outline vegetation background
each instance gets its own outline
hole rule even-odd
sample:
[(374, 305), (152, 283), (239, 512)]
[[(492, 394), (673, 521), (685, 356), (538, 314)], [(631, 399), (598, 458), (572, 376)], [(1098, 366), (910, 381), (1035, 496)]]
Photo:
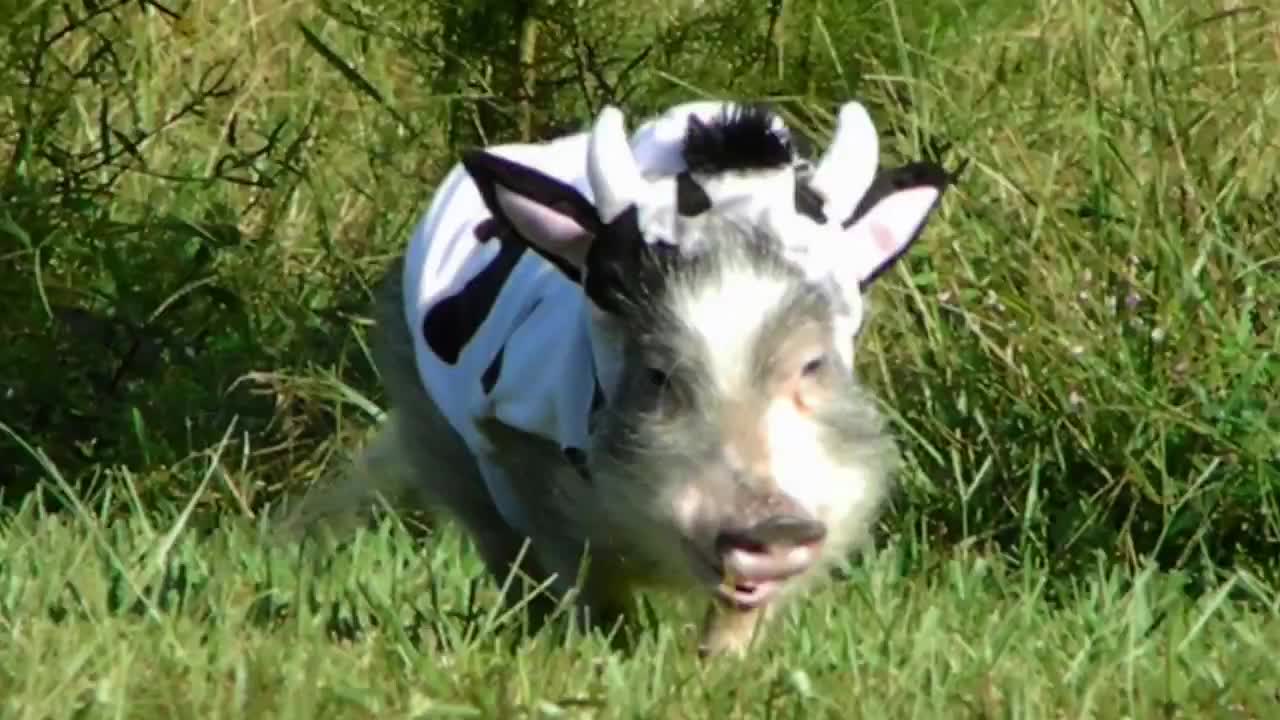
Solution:
[[(5, 717), (839, 717), (1274, 717), (1280, 710), (1280, 333), (1275, 329), (1280, 292), (1280, 12), (1234, 0), (945, 0), (741, 0), (596, 2), (492, 0), (0, 0), (0, 484), (0, 710)], [(418, 537), (393, 520), (314, 562), (258, 539), (271, 504), (336, 470), (379, 418), (380, 394), (364, 343), (369, 286), (402, 246), (436, 183), (465, 147), (580, 129), (603, 103), (621, 103), (632, 120), (699, 95), (773, 100), (821, 148), (838, 102), (855, 97), (873, 109), (886, 164), (929, 155), (966, 170), (920, 244), (874, 294), (876, 313), (859, 372), (883, 397), (909, 461), (877, 552), (853, 563), (838, 583), (793, 612), (747, 671), (699, 667), (688, 655), (688, 628), (671, 621), (629, 659), (604, 653), (602, 639), (543, 635), (515, 647), (466, 546), (449, 531)], [(690, 610), (671, 602), (659, 613), (675, 620)]]

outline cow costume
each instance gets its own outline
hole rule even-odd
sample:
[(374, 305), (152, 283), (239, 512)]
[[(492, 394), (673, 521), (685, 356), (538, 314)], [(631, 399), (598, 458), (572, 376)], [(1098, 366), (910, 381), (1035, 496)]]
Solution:
[[(785, 242), (787, 254), (817, 282), (832, 284), (848, 304), (842, 319), (852, 340), (861, 323), (860, 289), (913, 241), (950, 178), (935, 164), (918, 163), (877, 174), (878, 142), (870, 117), (857, 102), (842, 108), (832, 145), (811, 169), (795, 154), (786, 124), (766, 110), (715, 101), (682, 104), (640, 126), (628, 139), (620, 111), (606, 107), (591, 130), (536, 144), (507, 144), (471, 153), (447, 175), (413, 235), (404, 266), (404, 316), (415, 342), (414, 352), (421, 383), (472, 451), (498, 510), (513, 529), (527, 533), (528, 522), (512, 488), (521, 479), (492, 460), (492, 448), (481, 427), (488, 420), (555, 442), (576, 465), (590, 448), (592, 413), (608, 402), (619, 362), (603, 294), (592, 290), (608, 280), (608, 264), (567, 263), (562, 254), (537, 251), (537, 243), (511, 242), (512, 235), (570, 240), (592, 231), (639, 235), (649, 247), (688, 253), (701, 236), (698, 223), (711, 215), (770, 230)], [(858, 253), (865, 243), (880, 243), (877, 253)]]

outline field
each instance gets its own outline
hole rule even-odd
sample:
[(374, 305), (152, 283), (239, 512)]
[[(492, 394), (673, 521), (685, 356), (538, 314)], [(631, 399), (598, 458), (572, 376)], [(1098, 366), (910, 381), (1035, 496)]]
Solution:
[[(2, 0), (0, 123), (0, 517), (0, 718), (434, 717), (1269, 718), (1280, 714), (1280, 203), (1280, 12), (1234, 1), (1080, 0), (914, 3), (892, 0), (807, 0), (601, 3), (306, 0), (100, 0), (83, 3)], [(700, 664), (691, 653), (696, 608), (656, 597), (652, 630), (631, 654), (610, 652), (607, 639), (549, 629), (527, 640), (496, 607), (474, 552), (447, 524), (391, 516), (340, 547), (290, 544), (272, 531), (278, 501), (334, 475), (380, 419), (382, 397), (365, 345), (370, 285), (405, 243), (435, 184), (466, 147), (581, 128), (604, 102), (623, 104), (630, 121), (692, 96), (771, 99), (822, 148), (838, 102), (855, 97), (873, 110), (886, 165), (926, 156), (965, 170), (911, 256), (874, 290), (872, 323), (859, 350), (860, 373), (891, 415), (908, 464), (874, 547), (786, 617), (751, 659)]]

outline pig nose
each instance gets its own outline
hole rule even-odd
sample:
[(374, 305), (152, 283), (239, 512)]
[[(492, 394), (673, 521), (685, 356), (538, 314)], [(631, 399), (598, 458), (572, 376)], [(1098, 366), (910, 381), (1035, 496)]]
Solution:
[(826, 530), (825, 526), (816, 520), (790, 515), (779, 515), (771, 517), (745, 528), (721, 530), (716, 540), (717, 551), (722, 554), (732, 549), (765, 551), (769, 548), (779, 546), (796, 546), (816, 544), (825, 538)]

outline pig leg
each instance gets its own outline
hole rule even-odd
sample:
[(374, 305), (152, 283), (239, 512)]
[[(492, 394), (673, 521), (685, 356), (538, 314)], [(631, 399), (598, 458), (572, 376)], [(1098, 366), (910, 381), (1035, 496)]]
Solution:
[(631, 619), (632, 583), (625, 566), (609, 547), (592, 547), (586, 539), (596, 534), (590, 531), (595, 514), (592, 509), (596, 502), (591, 483), (555, 444), (494, 421), (483, 424), (482, 429), (492, 446), (499, 449), (493, 460), (511, 480), (507, 483), (528, 518), (538, 565), (547, 573), (539, 580), (554, 577), (553, 591), (559, 596), (575, 595), (575, 619), (583, 629), (596, 629), (606, 633), (617, 630), (619, 637)]
[[(406, 481), (412, 486), (419, 507), (439, 506), (447, 510), (463, 527), (473, 541), (488, 570), (500, 587), (507, 586), (504, 602), (510, 609), (526, 598), (526, 577), (539, 582), (544, 575), (532, 550), (524, 548), (526, 539), (507, 524), (490, 496), (479, 466), (461, 436), (452, 428), (432, 398), (427, 395), (418, 378), (412, 341), (402, 317), (402, 260), (392, 264), (377, 291), (375, 313), (377, 328), (372, 345), (373, 357), (398, 423), (387, 431), (396, 431), (396, 454), (405, 460), (409, 470)], [(537, 625), (555, 606), (542, 593), (529, 600), (530, 621)]]
[(764, 612), (758, 608), (743, 610), (730, 607), (718, 602), (712, 602), (704, 619), (701, 639), (699, 645), (699, 655), (705, 658), (720, 655), (729, 655), (744, 656), (755, 638), (761, 631), (765, 621)]

